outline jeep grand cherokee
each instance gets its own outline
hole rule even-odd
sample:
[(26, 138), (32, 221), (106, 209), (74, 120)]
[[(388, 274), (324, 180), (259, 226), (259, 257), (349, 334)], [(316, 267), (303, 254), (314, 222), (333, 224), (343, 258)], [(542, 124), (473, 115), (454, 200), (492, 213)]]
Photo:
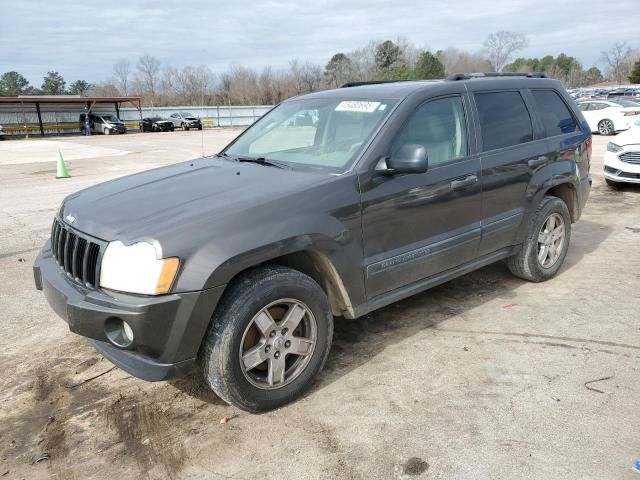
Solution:
[(590, 190), (591, 133), (587, 123), (559, 82), (536, 75), (457, 75), (447, 80), (362, 84), (292, 98), (278, 105), (215, 156), (164, 167), (100, 184), (66, 197), (54, 220), (50, 236), (34, 265), (36, 285), (73, 332), (88, 337), (91, 344), (116, 365), (142, 379), (155, 381), (181, 375), (199, 363), (205, 381), (224, 400), (248, 411), (272, 410), (304, 394), (322, 369), (331, 347), (334, 317), (354, 318), (503, 258), (514, 275), (537, 283), (557, 275), (569, 247), (572, 222), (578, 221)]

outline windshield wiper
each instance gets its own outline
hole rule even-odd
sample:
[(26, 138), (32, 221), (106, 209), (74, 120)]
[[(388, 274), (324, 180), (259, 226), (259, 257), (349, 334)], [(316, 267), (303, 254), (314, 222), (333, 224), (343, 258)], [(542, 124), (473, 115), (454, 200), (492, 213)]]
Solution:
[(286, 164), (272, 159), (268, 159), (264, 157), (255, 157), (243, 156), (239, 156), (235, 159), (240, 162), (248, 162), (255, 163), (263, 165), (271, 166), (283, 169), (290, 167)]
[(224, 158), (230, 160), (236, 161), (236, 159), (225, 152), (222, 152), (215, 155), (213, 156), (220, 158)]

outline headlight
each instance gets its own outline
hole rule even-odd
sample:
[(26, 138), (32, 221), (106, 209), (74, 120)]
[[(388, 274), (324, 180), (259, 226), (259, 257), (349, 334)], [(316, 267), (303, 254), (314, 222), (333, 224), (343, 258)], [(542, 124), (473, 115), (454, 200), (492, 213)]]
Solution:
[(169, 291), (175, 279), (180, 263), (177, 257), (162, 259), (157, 259), (154, 246), (143, 241), (126, 247), (121, 241), (109, 242), (102, 259), (100, 277), (100, 286), (104, 288), (131, 293), (152, 295), (165, 294)]
[(607, 145), (607, 151), (611, 152), (616, 153), (622, 150), (622, 147), (612, 142), (609, 142)]

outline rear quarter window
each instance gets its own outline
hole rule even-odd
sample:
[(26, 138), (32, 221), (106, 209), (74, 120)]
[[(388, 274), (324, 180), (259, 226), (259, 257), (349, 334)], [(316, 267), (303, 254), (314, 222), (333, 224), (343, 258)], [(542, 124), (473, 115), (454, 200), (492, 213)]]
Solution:
[(532, 90), (532, 95), (536, 105), (537, 113), (546, 131), (547, 136), (550, 137), (575, 132), (578, 127), (571, 113), (556, 91), (550, 90)]
[(476, 93), (475, 97), (480, 123), (483, 151), (488, 151), (528, 142), (533, 139), (533, 130), (531, 118), (521, 95), (518, 91)]

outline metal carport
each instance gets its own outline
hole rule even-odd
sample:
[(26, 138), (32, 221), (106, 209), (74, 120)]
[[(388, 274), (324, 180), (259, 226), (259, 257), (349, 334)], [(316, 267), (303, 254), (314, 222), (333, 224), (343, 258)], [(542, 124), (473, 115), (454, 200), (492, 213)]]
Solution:
[(39, 128), (41, 136), (45, 136), (45, 130), (42, 119), (41, 104), (55, 104), (72, 106), (77, 105), (83, 109), (79, 113), (83, 113), (85, 105), (90, 113), (97, 104), (113, 104), (119, 118), (120, 105), (124, 103), (131, 103), (140, 113), (140, 119), (142, 118), (141, 109), (141, 98), (128, 96), (122, 97), (87, 97), (63, 95), (58, 96), (30, 96), (8, 97), (0, 97), (0, 107), (6, 110), (7, 104), (14, 104), (21, 107), (25, 105), (35, 105)]

